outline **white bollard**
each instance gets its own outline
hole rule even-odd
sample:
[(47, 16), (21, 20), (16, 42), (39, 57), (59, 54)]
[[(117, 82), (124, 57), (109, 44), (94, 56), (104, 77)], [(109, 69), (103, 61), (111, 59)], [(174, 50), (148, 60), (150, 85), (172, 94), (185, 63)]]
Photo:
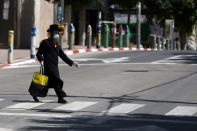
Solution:
[(14, 41), (14, 31), (12, 30), (10, 30), (8, 36), (8, 64), (9, 64), (13, 63), (13, 55)]

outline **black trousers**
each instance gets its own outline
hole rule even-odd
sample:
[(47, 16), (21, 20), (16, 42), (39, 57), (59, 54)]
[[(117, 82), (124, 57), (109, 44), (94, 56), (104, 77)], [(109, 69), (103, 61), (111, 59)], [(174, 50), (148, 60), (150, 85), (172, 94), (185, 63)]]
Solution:
[(49, 77), (49, 83), (48, 84), (49, 88), (54, 88), (55, 91), (57, 96), (59, 97), (57, 98), (61, 98), (66, 97), (66, 94), (63, 90), (63, 83), (64, 83), (60, 78), (54, 77)]

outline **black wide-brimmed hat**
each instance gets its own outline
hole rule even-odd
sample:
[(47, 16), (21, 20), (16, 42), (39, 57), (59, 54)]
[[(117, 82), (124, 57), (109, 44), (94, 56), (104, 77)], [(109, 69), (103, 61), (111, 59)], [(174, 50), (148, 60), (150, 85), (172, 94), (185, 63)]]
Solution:
[(59, 32), (63, 30), (60, 28), (59, 27), (57, 24), (52, 24), (51, 26), (50, 24), (50, 28), (46, 31), (52, 33), (55, 31), (58, 31)]

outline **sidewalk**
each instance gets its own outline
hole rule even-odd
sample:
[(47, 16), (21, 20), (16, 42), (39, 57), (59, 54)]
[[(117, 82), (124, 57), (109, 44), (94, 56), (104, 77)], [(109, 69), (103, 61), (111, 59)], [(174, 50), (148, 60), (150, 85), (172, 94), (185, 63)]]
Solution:
[[(30, 49), (14, 49), (13, 54), (13, 63), (19, 62), (30, 59)], [(4, 64), (8, 64), (8, 49), (0, 49), (0, 65)], [(73, 50), (75, 50), (84, 49), (82, 46), (75, 46)], [(69, 50), (65, 50), (66, 52)]]
[[(26, 59), (30, 59), (30, 50), (28, 49), (14, 49), (13, 54), (13, 63), (14, 63), (22, 61)], [(0, 49), (0, 64), (8, 64), (8, 50), (6, 49)]]

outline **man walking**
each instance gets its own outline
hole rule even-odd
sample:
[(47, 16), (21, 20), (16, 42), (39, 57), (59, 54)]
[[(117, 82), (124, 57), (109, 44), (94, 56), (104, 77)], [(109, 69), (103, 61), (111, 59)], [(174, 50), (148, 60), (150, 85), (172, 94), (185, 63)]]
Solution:
[[(60, 45), (59, 44), (59, 39), (60, 35), (59, 34), (61, 30), (57, 24), (52, 24), (54, 25), (50, 25), (50, 28), (47, 30), (49, 34), (50, 32), (50, 36), (49, 38), (42, 41), (38, 50), (37, 55), (36, 53), (37, 58), (40, 62), (43, 61), (44, 61), (44, 74), (48, 76), (49, 78), (48, 84), (48, 88), (54, 88), (55, 91), (57, 96), (58, 96), (58, 103), (67, 103), (67, 101), (62, 99), (68, 95), (63, 91), (63, 82), (60, 78), (60, 76), (58, 66), (58, 57), (59, 57), (66, 63), (70, 66), (74, 66), (78, 68), (79, 66), (77, 62), (74, 62), (69, 58), (67, 56), (63, 51)], [(37, 102), (39, 102), (39, 99), (35, 96), (33, 96), (33, 99)]]

